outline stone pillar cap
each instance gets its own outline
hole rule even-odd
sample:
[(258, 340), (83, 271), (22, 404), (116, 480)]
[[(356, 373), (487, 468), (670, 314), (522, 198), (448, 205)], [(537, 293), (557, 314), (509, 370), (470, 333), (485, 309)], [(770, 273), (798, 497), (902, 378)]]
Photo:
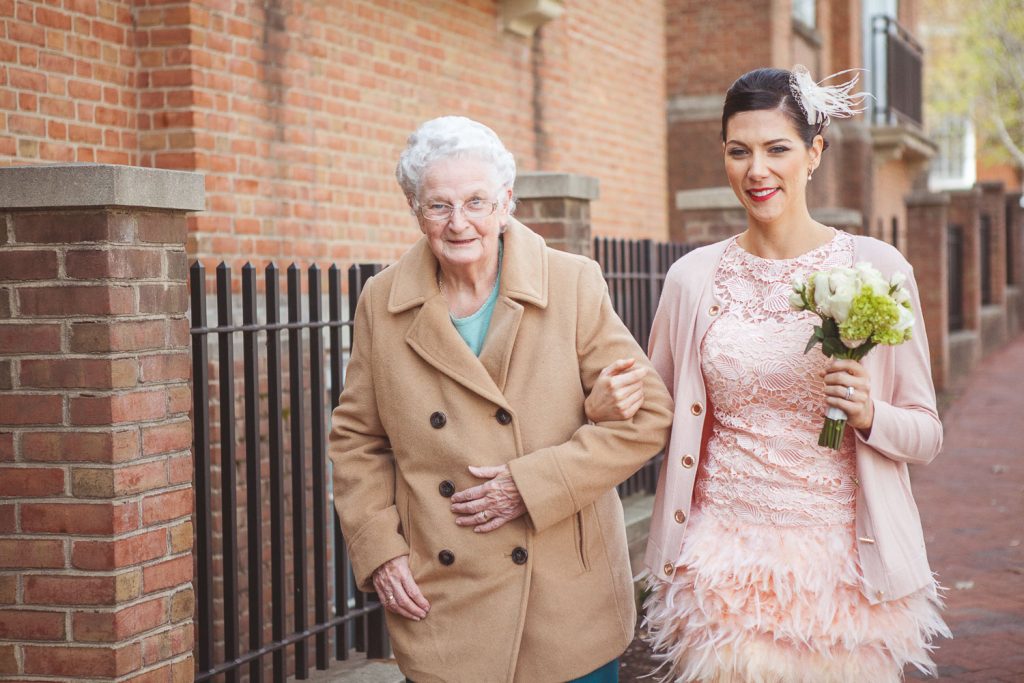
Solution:
[(527, 172), (518, 174), (515, 184), (514, 193), (517, 199), (564, 198), (587, 200), (596, 200), (599, 195), (599, 182), (596, 177), (573, 173), (555, 172)]
[(9, 167), (0, 169), (0, 209), (62, 208), (107, 206), (132, 207), (186, 211), (202, 211), (205, 207), (204, 175), (194, 172), (105, 164), (75, 163)]

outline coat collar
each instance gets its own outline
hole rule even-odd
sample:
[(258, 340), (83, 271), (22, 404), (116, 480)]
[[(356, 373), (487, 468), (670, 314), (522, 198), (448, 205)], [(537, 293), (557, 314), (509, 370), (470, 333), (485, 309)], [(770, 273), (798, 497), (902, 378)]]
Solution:
[[(504, 234), (504, 253), (501, 276), (500, 295), (542, 308), (547, 307), (549, 278), (547, 250), (543, 238), (515, 219), (510, 217), (508, 227)], [(436, 278), (438, 263), (424, 236), (393, 266), (396, 271), (388, 302), (388, 312), (395, 314), (422, 305), (429, 299), (439, 294)]]

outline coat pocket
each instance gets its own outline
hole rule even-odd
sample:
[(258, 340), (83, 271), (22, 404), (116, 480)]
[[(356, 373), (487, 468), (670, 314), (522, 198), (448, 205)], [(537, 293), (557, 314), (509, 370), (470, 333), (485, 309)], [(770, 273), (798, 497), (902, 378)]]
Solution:
[(590, 505), (574, 515), (574, 534), (575, 546), (578, 560), (582, 571), (586, 572), (590, 570), (590, 563), (587, 548), (587, 535), (586, 512)]

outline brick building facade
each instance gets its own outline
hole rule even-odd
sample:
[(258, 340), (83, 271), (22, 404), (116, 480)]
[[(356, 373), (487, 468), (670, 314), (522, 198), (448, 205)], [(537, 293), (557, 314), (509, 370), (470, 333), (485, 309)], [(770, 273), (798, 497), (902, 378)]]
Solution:
[(664, 99), (664, 9), (662, 1), (568, 0), (561, 15), (529, 37), (502, 27), (513, 4), (491, 0), (302, 2), (283, 0), (270, 2), (65, 0), (57, 3), (7, 0), (0, 9), (0, 163), (102, 162), (204, 172), (207, 177), (207, 211), (191, 220), (189, 253), (207, 260), (392, 260), (418, 235), (392, 174), (406, 135), (426, 118), (449, 113), (465, 114), (491, 125), (515, 154), (521, 171), (550, 170), (597, 176), (602, 191), (592, 216), (599, 233), (635, 237), (667, 237)]

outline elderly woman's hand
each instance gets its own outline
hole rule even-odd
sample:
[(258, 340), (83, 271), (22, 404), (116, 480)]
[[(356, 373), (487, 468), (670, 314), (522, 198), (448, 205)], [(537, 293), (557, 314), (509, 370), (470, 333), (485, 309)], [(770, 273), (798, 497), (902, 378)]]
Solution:
[(870, 393), (870, 379), (867, 372), (861, 363), (855, 360), (833, 358), (823, 373), (827, 405), (843, 410), (848, 416), (848, 425), (869, 435), (873, 422), (873, 404)]
[(384, 563), (373, 572), (372, 580), (377, 593), (387, 610), (411, 620), (418, 621), (426, 617), (431, 605), (422, 594), (411, 573), (408, 555), (402, 555)]
[(645, 397), (643, 383), (643, 379), (649, 370), (644, 366), (637, 367), (635, 359), (628, 358), (618, 360), (603, 369), (600, 374), (584, 404), (586, 416), (592, 422), (625, 420), (633, 417), (642, 405)]
[(457, 515), (455, 522), (461, 526), (474, 526), (474, 532), (490, 532), (527, 513), (525, 505), (507, 466), (497, 467), (469, 467), (470, 473), (479, 478), (490, 480), (485, 483), (459, 492), (452, 496), (451, 510)]

